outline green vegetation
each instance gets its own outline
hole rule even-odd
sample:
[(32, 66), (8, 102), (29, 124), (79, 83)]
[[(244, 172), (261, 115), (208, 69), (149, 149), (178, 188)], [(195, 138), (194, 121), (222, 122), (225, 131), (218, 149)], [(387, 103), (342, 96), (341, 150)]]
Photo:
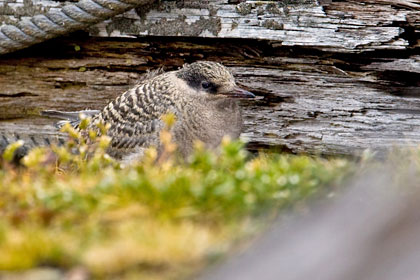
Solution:
[[(109, 140), (106, 136), (97, 137), (94, 133), (89, 133), (92, 144), (87, 145), (80, 133), (68, 126), (64, 129), (69, 133), (70, 139), (66, 147), (35, 148), (23, 160), (24, 168), (13, 167), (4, 159), (0, 171), (0, 270), (23, 270), (41, 266), (58, 267), (64, 271), (77, 267), (85, 268), (94, 278), (119, 279), (171, 279), (190, 275), (230, 249), (240, 240), (259, 229), (262, 223), (279, 210), (296, 206), (315, 194), (325, 194), (348, 174), (351, 166), (344, 160), (315, 159), (307, 156), (277, 155), (264, 155), (254, 156), (248, 153), (240, 142), (224, 141), (219, 153), (207, 151), (197, 144), (196, 151), (187, 162), (178, 162), (172, 155), (170, 136), (165, 130), (162, 134), (162, 140), (168, 152), (164, 160), (157, 157), (156, 150), (151, 149), (141, 162), (123, 167), (105, 153)], [(5, 158), (11, 160), (14, 146), (5, 151)], [(79, 154), (70, 153), (78, 148)]]

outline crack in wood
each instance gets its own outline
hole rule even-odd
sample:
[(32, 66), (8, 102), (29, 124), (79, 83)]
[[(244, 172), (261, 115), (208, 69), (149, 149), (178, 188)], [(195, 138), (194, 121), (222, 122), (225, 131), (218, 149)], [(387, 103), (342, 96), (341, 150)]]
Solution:
[(28, 92), (19, 92), (17, 93), (0, 93), (0, 98), (8, 98), (25, 97), (35, 97), (40, 95), (34, 93)]

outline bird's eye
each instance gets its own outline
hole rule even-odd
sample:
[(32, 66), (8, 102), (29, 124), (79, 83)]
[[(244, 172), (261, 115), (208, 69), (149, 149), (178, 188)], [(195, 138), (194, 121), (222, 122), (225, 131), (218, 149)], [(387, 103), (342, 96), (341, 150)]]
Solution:
[(211, 84), (209, 82), (203, 81), (201, 85), (202, 85), (202, 88), (206, 89), (210, 88)]

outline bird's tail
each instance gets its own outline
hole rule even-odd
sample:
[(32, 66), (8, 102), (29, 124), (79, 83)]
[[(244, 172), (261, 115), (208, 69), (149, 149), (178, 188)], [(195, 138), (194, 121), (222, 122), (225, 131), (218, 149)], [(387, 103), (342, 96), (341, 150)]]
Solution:
[(66, 137), (60, 133), (54, 134), (38, 134), (34, 131), (29, 133), (4, 132), (0, 132), (0, 159), (3, 154), (8, 146), (18, 141), (22, 141), (22, 145), (15, 150), (13, 158), (14, 163), (18, 164), (21, 159), (33, 148), (43, 146), (49, 146), (52, 144), (62, 145), (66, 142)]
[(92, 110), (70, 111), (70, 112), (51, 110), (44, 110), (46, 111), (41, 111), (41, 115), (44, 116), (52, 118), (61, 119), (56, 124), (57, 127), (60, 128), (66, 123), (70, 123), (73, 126), (77, 126), (80, 122), (80, 115), (82, 114), (86, 116), (87, 117), (91, 117), (96, 115), (100, 113), (100, 111), (98, 110)]
[[(57, 130), (53, 129), (46, 134), (41, 134), (37, 131), (23, 132), (0, 131), (0, 159), (7, 147), (9, 145), (18, 141), (23, 141), (23, 145), (16, 150), (14, 154), (13, 162), (17, 163), (27, 154), (29, 150), (35, 147), (46, 146), (50, 146), (51, 144), (62, 145), (66, 142), (66, 136)], [(100, 112), (97, 110), (88, 110), (69, 112), (51, 110), (41, 111), (41, 115), (61, 120), (56, 123), (56, 128), (61, 128), (65, 123), (69, 123), (73, 126), (77, 126), (80, 122), (80, 115), (81, 113), (88, 117), (94, 116)]]

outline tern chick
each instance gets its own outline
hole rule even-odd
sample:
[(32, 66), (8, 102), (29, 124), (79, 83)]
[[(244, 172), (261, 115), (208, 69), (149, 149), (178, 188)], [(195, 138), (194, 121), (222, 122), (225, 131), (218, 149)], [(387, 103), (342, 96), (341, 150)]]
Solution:
[[(151, 146), (161, 148), (160, 133), (165, 126), (161, 116), (171, 113), (175, 115), (176, 121), (171, 130), (174, 142), (177, 146), (181, 156), (186, 157), (192, 152), (194, 141), (201, 141), (208, 148), (214, 148), (218, 146), (225, 135), (235, 138), (239, 137), (243, 124), (241, 110), (236, 100), (238, 98), (254, 98), (254, 94), (238, 87), (233, 76), (226, 67), (219, 63), (207, 61), (200, 61), (190, 64), (186, 64), (179, 70), (163, 73), (144, 80), (112, 101), (102, 111), (90, 111), (88, 115), (93, 115), (90, 128), (95, 129), (97, 124), (101, 122), (111, 124), (107, 135), (111, 137), (111, 144), (108, 151), (110, 155), (125, 162), (135, 160), (141, 157), (146, 149)], [(60, 112), (54, 111), (45, 111), (44, 115), (60, 116)], [(70, 119), (71, 123), (75, 124), (74, 120)], [(68, 113), (64, 117), (68, 119)]]

